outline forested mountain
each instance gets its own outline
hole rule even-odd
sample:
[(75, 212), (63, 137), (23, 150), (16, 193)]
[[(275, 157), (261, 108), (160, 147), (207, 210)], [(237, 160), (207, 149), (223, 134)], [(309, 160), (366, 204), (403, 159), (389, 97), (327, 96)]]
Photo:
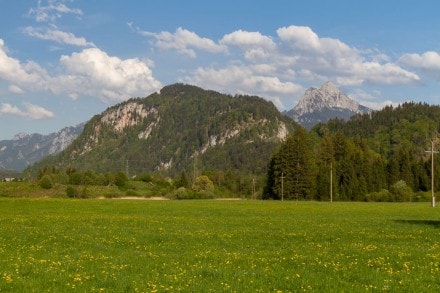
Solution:
[[(440, 149), (440, 107), (423, 104), (407, 103), (394, 108), (390, 106), (382, 110), (369, 114), (357, 115), (346, 121), (339, 119), (330, 120), (327, 124), (321, 123), (308, 132), (299, 128), (282, 145), (272, 156), (264, 196), (266, 198), (280, 199), (283, 191), (286, 198), (328, 200), (330, 195), (330, 174), (332, 174), (332, 191), (335, 200), (366, 200), (399, 201), (417, 200), (426, 196), (426, 191), (431, 190), (431, 141), (435, 141), (436, 148)], [(440, 178), (440, 156), (435, 154), (435, 178)], [(436, 179), (434, 189), (440, 191), (440, 180)], [(282, 183), (286, 188), (281, 191)]]
[(293, 128), (295, 123), (280, 113), (273, 104), (258, 97), (237, 95), (230, 96), (184, 84), (174, 84), (163, 88), (159, 93), (155, 93), (145, 98), (132, 99), (112, 107), (101, 114), (94, 117), (85, 125), (83, 133), (64, 151), (58, 155), (46, 159), (26, 171), (34, 173), (38, 170), (48, 166), (62, 169), (71, 168), (104, 172), (122, 171), (131, 175), (146, 172), (158, 171), (170, 175), (175, 175), (185, 171), (190, 174), (207, 170), (237, 170), (251, 174), (264, 174), (272, 152)]
[(42, 159), (47, 156), (56, 154), (63, 150), (80, 134), (85, 124), (83, 123), (76, 126), (64, 128), (57, 132), (46, 135), (38, 134), (30, 134), (22, 133), (15, 135), (13, 139), (0, 141), (0, 170), (10, 170), (23, 171), (28, 166)]

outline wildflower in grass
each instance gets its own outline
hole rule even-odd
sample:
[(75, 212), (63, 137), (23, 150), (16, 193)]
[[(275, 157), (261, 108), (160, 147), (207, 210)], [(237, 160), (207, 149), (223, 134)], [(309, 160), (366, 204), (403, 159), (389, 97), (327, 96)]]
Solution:
[(3, 278), (7, 283), (11, 283), (13, 280), (11, 276), (11, 275), (5, 273), (3, 274)]

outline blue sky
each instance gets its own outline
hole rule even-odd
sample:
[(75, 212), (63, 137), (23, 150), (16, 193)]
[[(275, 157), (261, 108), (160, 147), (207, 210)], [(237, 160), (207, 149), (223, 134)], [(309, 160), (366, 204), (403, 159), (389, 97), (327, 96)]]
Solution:
[(385, 105), (413, 101), (440, 105), (440, 1), (376, 1), (320, 1), (316, 0), (298, 1), (268, 1), (228, 0), (216, 1), (176, 0), (146, 1), (60, 0), (22, 1), (0, 0), (0, 140), (12, 138), (14, 134), (21, 132), (47, 134), (85, 121), (109, 107), (132, 97), (145, 97), (171, 83), (180, 82), (192, 84), (230, 94), (241, 93), (261, 96), (271, 101), (281, 110), (288, 110), (294, 107), (308, 87), (318, 87), (326, 81), (332, 81), (354, 99), (377, 110)]

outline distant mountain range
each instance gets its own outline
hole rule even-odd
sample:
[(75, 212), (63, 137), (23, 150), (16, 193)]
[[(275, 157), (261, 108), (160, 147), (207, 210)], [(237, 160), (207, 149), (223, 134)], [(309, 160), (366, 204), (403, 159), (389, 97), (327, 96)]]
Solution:
[(4, 140), (0, 141), (0, 170), (14, 170), (21, 171), (30, 165), (42, 159), (47, 156), (56, 154), (63, 150), (82, 132), (85, 123), (83, 123), (73, 127), (67, 127), (57, 132), (46, 135), (20, 133), (16, 135), (10, 140)]
[(104, 172), (113, 171), (122, 171), (130, 174), (144, 172), (158, 171), (176, 175), (185, 170), (191, 174), (199, 170), (235, 170), (263, 174), (266, 170), (267, 163), (273, 151), (295, 126), (294, 121), (279, 112), (273, 104), (259, 97), (238, 95), (231, 96), (189, 85), (173, 84), (145, 98), (132, 99), (114, 106), (95, 116), (86, 124), (82, 133), (73, 143), (58, 155), (49, 157), (35, 165), (33, 171), (49, 166), (55, 166), (61, 168), (72, 167), (78, 169), (90, 169)]
[(311, 88), (307, 89), (303, 97), (293, 109), (284, 113), (303, 126), (309, 129), (320, 122), (325, 123), (331, 119), (336, 118), (340, 118), (347, 120), (352, 116), (356, 114), (361, 114), (373, 111), (367, 107), (360, 104), (350, 98), (333, 84), (330, 82), (326, 82), (319, 88)]

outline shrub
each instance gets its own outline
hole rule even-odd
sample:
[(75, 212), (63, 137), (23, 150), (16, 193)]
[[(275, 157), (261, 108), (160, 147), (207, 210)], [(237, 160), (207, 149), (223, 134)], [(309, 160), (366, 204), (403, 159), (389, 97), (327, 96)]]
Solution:
[(390, 187), (390, 191), (392, 195), (393, 201), (401, 201), (399, 202), (406, 201), (411, 201), (413, 194), (412, 188), (408, 186), (405, 181), (401, 180), (400, 180)]
[(178, 187), (180, 188), (176, 189), (173, 195), (174, 198), (179, 199), (193, 199), (194, 197), (194, 193), (190, 190), (188, 190), (184, 187)]
[(392, 197), (391, 193), (387, 190), (385, 189), (380, 190), (382, 191), (377, 192), (373, 192), (366, 195), (366, 201), (371, 202), (386, 202), (391, 201)]
[(134, 190), (130, 189), (125, 192), (126, 196), (134, 196), (136, 197), (140, 196), (139, 193), (138, 193)]
[(50, 176), (48, 175), (44, 175), (40, 180), (39, 184), (41, 188), (46, 189), (51, 189), (53, 186), (52, 180)]
[(194, 183), (193, 186), (193, 190), (197, 192), (212, 192), (214, 189), (214, 185), (212, 181), (210, 180), (208, 176), (204, 175), (203, 175), (196, 178)]
[(79, 189), (78, 187), (68, 186), (66, 189), (66, 193), (67, 197), (72, 198), (89, 198), (90, 196), (90, 192), (87, 188), (86, 186), (83, 186)]
[(180, 188), (176, 189), (172, 195), (172, 198), (179, 199), (210, 199), (214, 198), (214, 195), (212, 191), (201, 191), (197, 192), (193, 190), (185, 188), (186, 187), (178, 187)]
[(128, 179), (126, 175), (122, 172), (117, 172), (115, 176), (115, 185), (119, 187), (119, 188), (123, 188), (128, 183)]
[(415, 194), (414, 199), (414, 201), (419, 202), (428, 202), (432, 200), (432, 196), (430, 191), (419, 191)]
[(88, 186), (82, 186), (82, 187), (79, 193), (79, 198), (86, 199), (84, 198), (89, 198), (90, 196), (90, 192), (88, 188), (86, 187)]
[(153, 180), (152, 176), (146, 173), (145, 173), (143, 174), (142, 174), (136, 178), (137, 180), (145, 182), (152, 182)]
[(79, 197), (79, 193), (77, 189), (71, 186), (68, 186), (66, 189), (66, 193), (67, 197), (71, 198), (75, 198)]

